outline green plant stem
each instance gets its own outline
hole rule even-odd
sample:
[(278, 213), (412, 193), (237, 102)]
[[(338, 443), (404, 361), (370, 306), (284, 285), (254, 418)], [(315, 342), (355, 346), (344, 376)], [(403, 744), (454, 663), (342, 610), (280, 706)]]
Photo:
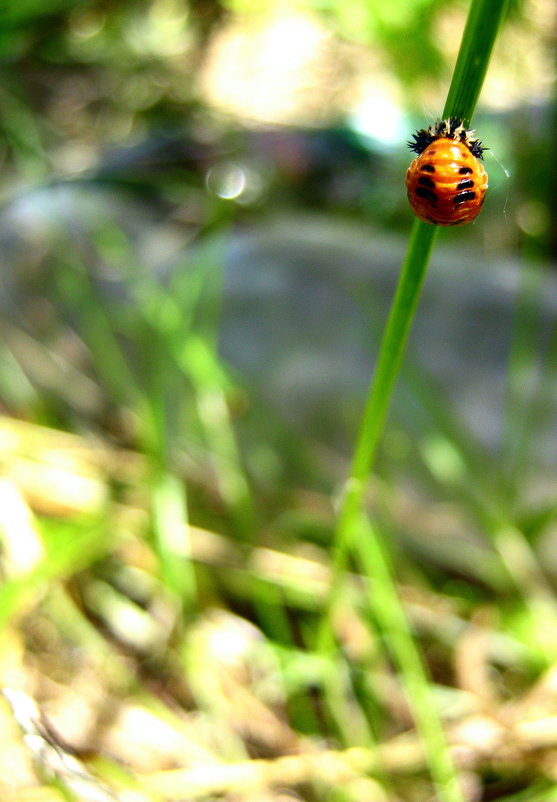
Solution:
[(443, 113), (443, 119), (454, 117), (461, 119), (467, 127), (471, 121), (474, 110), (481, 91), (499, 28), (505, 16), (509, 0), (472, 0), (457, 59)]
[(341, 515), (352, 516), (352, 510), (360, 507), (367, 479), (371, 470), (377, 447), (383, 429), (390, 400), (419, 298), (431, 252), (439, 229), (416, 220), (412, 230), (407, 252), (381, 345), (378, 359), (364, 411)]
[[(333, 580), (329, 604), (329, 624), (342, 588), (341, 580), (350, 547), (364, 573), (374, 579), (374, 591), (367, 602), (401, 673), (402, 682), (422, 738), (432, 777), (442, 802), (465, 802), (450, 752), (446, 744), (432, 689), (419, 652), (415, 644), (399, 598), (388, 557), (375, 531), (362, 512), (364, 493), (386, 417), (392, 393), (419, 298), (431, 252), (439, 230), (417, 220), (413, 227), (406, 256), (379, 352), (379, 356), (363, 416), (362, 423), (349, 477), (339, 511), (334, 555)], [(321, 629), (321, 646), (330, 645), (332, 627)]]
[(184, 485), (176, 476), (166, 470), (164, 466), (157, 465), (151, 480), (152, 517), (153, 534), (160, 561), (164, 584), (174, 595), (177, 603), (185, 611), (191, 612), (196, 607), (197, 593), (196, 579), (191, 557)]
[(383, 638), (397, 664), (404, 667), (401, 673), (402, 684), (407, 698), (410, 702), (417, 727), (421, 735), (431, 773), (438, 788), (439, 798), (451, 802), (464, 802), (459, 780), (453, 764), (451, 753), (447, 746), (430, 680), (419, 652), (416, 648), (408, 621), (392, 578), (392, 572), (389, 557), (379, 533), (375, 531), (366, 517), (362, 514), (358, 522), (354, 548), (356, 558), (364, 573), (374, 577), (373, 585), (368, 585), (368, 606), (380, 626)]
[[(372, 614), (384, 636), (398, 667), (418, 729), (422, 737), (432, 778), (441, 802), (464, 802), (464, 798), (436, 707), (432, 688), (399, 599), (388, 557), (375, 531), (363, 513), (363, 504), (367, 481), (371, 472), (409, 333), (414, 317), (430, 256), (438, 230), (416, 220), (413, 227), (399, 282), (379, 351), (379, 355), (363, 416), (350, 473), (340, 504), (333, 553), (333, 579), (326, 614), (319, 635), (319, 645), (330, 647), (332, 639), (332, 617), (340, 589), (350, 547), (367, 575), (374, 578), (375, 592), (368, 600)], [(485, 76), (495, 40), (507, 6), (507, 0), (472, 0), (458, 58), (442, 117), (459, 117), (469, 126)]]
[[(359, 516), (367, 483), (383, 428), (396, 378), (398, 374), (407, 339), (420, 294), (431, 251), (439, 230), (416, 219), (412, 230), (406, 256), (379, 351), (379, 355), (370, 387), (349, 475), (340, 504), (333, 555), (333, 578), (328, 607), (332, 611), (341, 588), (340, 579), (345, 568), (351, 528), (355, 519)], [(322, 649), (331, 645), (331, 633), (326, 616), (318, 636), (318, 646)]]

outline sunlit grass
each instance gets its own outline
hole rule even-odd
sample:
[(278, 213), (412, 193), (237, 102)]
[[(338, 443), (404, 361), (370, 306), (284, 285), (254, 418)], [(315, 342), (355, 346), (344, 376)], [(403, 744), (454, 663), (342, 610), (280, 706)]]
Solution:
[[(458, 802), (485, 794), (510, 802), (554, 799), (552, 753), (557, 747), (557, 728), (553, 712), (556, 617), (553, 590), (516, 516), (523, 451), (517, 450), (502, 480), (498, 458), (473, 441), (423, 374), (402, 361), (438, 230), (417, 221), (413, 228), (343, 496), (330, 502), (330, 474), (337, 476), (339, 457), (317, 447), (311, 456), (322, 470), (316, 483), (289, 477), (280, 488), (273, 443), (240, 444), (234, 416), (251, 418), (256, 402), (219, 356), (219, 322), (227, 232), (225, 219), (214, 223), (225, 234), (214, 239), (205, 232), (169, 276), (150, 272), (130, 237), (101, 212), (85, 235), (58, 229), (43, 266), (50, 313), (61, 316), (49, 345), (20, 331), (26, 349), (7, 351), (0, 380), (14, 389), (3, 400), (22, 417), (80, 430), (67, 441), (56, 428), (0, 419), (4, 475), (0, 516), (3, 582), (0, 588), (0, 671), (3, 683), (23, 688), (43, 705), (46, 716), (80, 751), (86, 773), (57, 764), (58, 785), (42, 786), (31, 772), (11, 785), (34, 788), (20, 798), (63, 799), (84, 776), (99, 799), (132, 787), (140, 800), (211, 799), (281, 802), (287, 797), (344, 802)], [(412, 442), (412, 487), (427, 481), (428, 501), (407, 498), (403, 479), (389, 465), (370, 482), (399, 371), (434, 424)], [(505, 3), (474, 1), (444, 113), (471, 120)], [(422, 560), (400, 540), (400, 529), (416, 530), (426, 555), (443, 512), (457, 532), (451, 554)], [(508, 375), (516, 383), (522, 367), (533, 363), (535, 346), (519, 329)], [(19, 156), (33, 171), (36, 131), (23, 114)], [(18, 357), (29, 352), (62, 379), (43, 385)], [(294, 466), (303, 463), (303, 435), (275, 436)], [(66, 755), (39, 730), (26, 740), (45, 748), (41, 761)], [(471, 528), (486, 541), (477, 546), (458, 534)], [(519, 415), (515, 384), (509, 427)], [(454, 764), (455, 752), (467, 767), (463, 779)], [(512, 742), (517, 766), (509, 767), (508, 744)], [(368, 502), (375, 504), (373, 521), (364, 513)], [(0, 704), (0, 724), (12, 720)], [(267, 436), (275, 422), (265, 413)], [(529, 531), (544, 531), (542, 517)]]

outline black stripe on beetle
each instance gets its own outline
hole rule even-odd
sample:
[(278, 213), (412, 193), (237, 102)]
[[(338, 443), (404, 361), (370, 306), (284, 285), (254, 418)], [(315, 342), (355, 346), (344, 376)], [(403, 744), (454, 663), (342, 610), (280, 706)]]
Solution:
[(431, 189), (424, 187), (419, 186), (416, 190), (416, 195), (428, 201), (433, 205), (436, 205), (438, 199), (436, 194)]
[(468, 201), (474, 200), (476, 196), (474, 191), (465, 191), (460, 193), (453, 198), (453, 204), (459, 205)]

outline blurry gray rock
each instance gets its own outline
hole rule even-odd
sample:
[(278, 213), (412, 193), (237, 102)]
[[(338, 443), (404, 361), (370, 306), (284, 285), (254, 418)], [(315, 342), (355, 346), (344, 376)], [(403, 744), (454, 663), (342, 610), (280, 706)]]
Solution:
[[(359, 415), (404, 255), (404, 243), (363, 226), (317, 218), (279, 220), (235, 235), (230, 244), (226, 269), (226, 287), (223, 314), (223, 354), (246, 374), (292, 424), (316, 435), (325, 417), (339, 424), (348, 401), (352, 415)], [(509, 367), (508, 363), (522, 271), (518, 264), (492, 262), (473, 252), (456, 252), (450, 248), (449, 236), (442, 237), (427, 275), (415, 324), (410, 336), (407, 377), (396, 390), (401, 414), (410, 416), (421, 401), (411, 392), (417, 381), (434, 386), (447, 398), (466, 427), (491, 449), (497, 448), (501, 432)], [(554, 326), (557, 312), (557, 278), (549, 273), (543, 277), (537, 306), (531, 311), (534, 328), (528, 331), (538, 349), (533, 362), (541, 359)], [(545, 407), (546, 421), (538, 414), (538, 457), (555, 463), (555, 406)], [(547, 393), (551, 375), (543, 380)], [(354, 428), (355, 420), (343, 422)], [(535, 363), (528, 366), (535, 376)]]
[[(333, 445), (352, 443), (404, 252), (404, 242), (362, 225), (315, 216), (291, 216), (236, 229), (225, 238), (223, 264), (212, 265), (218, 282), (224, 274), (220, 335), (222, 355), (258, 400), (262, 400), (296, 431)], [(416, 383), (433, 381), (464, 425), (493, 451), (499, 447), (508, 373), (508, 363), (521, 270), (517, 264), (489, 261), (483, 255), (453, 247), (458, 235), (443, 231), (426, 280), (416, 323), (412, 331), (406, 373), (398, 387), (394, 411), (404, 423), (419, 429), (424, 415), (423, 398)], [(0, 242), (1, 300), (6, 318), (19, 319), (30, 303), (21, 293), (32, 291), (33, 280), (48, 262), (52, 232), (84, 245), (94, 228), (108, 221), (125, 231), (139, 257), (138, 271), (151, 270), (163, 280), (179, 264), (183, 270), (188, 246), (183, 228), (155, 208), (98, 188), (68, 184), (30, 192), (5, 208), (0, 215)], [(526, 394), (552, 334), (557, 310), (557, 277), (544, 275), (538, 300), (529, 306), (532, 324), (527, 330), (536, 347), (523, 381)], [(551, 375), (536, 376), (546, 396), (536, 409), (535, 454), (539, 464), (556, 464), (556, 432)], [(92, 253), (88, 267), (106, 294), (126, 292), (121, 274), (109, 262), (101, 263)], [(27, 314), (26, 326), (34, 324)]]

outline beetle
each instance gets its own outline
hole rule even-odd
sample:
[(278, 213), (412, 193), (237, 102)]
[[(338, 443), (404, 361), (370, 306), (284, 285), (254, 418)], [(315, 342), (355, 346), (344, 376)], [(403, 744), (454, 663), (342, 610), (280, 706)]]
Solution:
[(413, 141), (408, 143), (409, 148), (418, 154), (409, 167), (406, 174), (406, 185), (410, 204), (415, 214), (426, 223), (443, 226), (454, 226), (466, 224), (474, 220), (481, 210), (488, 185), (488, 177), (482, 161), (485, 148), (469, 129), (456, 117), (438, 122), (426, 129), (422, 129), (413, 135)]

